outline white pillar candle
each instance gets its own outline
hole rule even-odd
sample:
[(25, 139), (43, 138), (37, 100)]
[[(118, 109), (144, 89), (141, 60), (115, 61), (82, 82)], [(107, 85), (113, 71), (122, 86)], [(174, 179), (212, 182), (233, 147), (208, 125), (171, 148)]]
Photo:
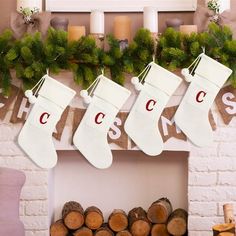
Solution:
[(104, 12), (96, 10), (95, 10), (91, 12), (90, 17), (90, 33), (93, 34), (104, 34)]
[(30, 8), (32, 11), (34, 8), (38, 8), (40, 13), (42, 10), (42, 0), (17, 0), (17, 11), (20, 12), (21, 10), (21, 8)]
[(143, 24), (144, 28), (148, 29), (149, 30), (153, 33), (157, 33), (158, 31), (158, 16), (157, 9), (154, 7), (144, 7), (143, 16)]

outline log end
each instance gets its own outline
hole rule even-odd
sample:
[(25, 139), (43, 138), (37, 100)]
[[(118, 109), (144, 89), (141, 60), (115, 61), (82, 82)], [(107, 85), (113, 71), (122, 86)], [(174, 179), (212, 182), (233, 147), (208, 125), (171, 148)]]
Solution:
[(86, 227), (83, 227), (79, 229), (73, 233), (73, 236), (93, 236), (93, 234), (92, 230)]
[(89, 228), (93, 230), (95, 230), (99, 228), (100, 228), (103, 223), (103, 216), (97, 212), (93, 211), (95, 212), (91, 212), (86, 216), (85, 221), (85, 225)]
[(175, 235), (184, 235), (186, 233), (187, 229), (187, 223), (185, 219), (181, 218), (174, 218), (176, 219), (172, 219), (167, 225), (167, 229), (170, 234)]
[(165, 207), (159, 204), (155, 204), (157, 205), (152, 205), (148, 210), (147, 215), (148, 219), (153, 223), (157, 223), (161, 224), (162, 223), (166, 223), (167, 220), (169, 215)]
[(154, 224), (151, 231), (151, 236), (170, 236), (170, 234), (168, 233), (166, 224)]
[(53, 224), (51, 225), (50, 230), (50, 235), (53, 236), (67, 236), (68, 232), (68, 230), (65, 225), (64, 225), (62, 220), (59, 220), (57, 221)]
[(221, 233), (231, 233), (235, 234), (235, 224), (231, 223), (227, 223), (223, 224), (219, 224), (212, 227), (213, 233), (214, 236), (217, 235), (217, 236)]
[(118, 236), (132, 236), (132, 235), (128, 230), (124, 230), (119, 232), (115, 235)]
[(100, 228), (95, 232), (94, 236), (114, 236), (113, 232), (108, 228), (106, 227), (102, 227)]
[(226, 231), (231, 229), (234, 228), (235, 228), (235, 224), (231, 223), (226, 223), (224, 224), (220, 224), (213, 226), (213, 230), (215, 230), (221, 232), (226, 232)]
[(72, 211), (66, 215), (64, 219), (64, 223), (69, 229), (74, 230), (75, 230), (81, 227), (84, 223), (84, 217), (80, 212), (76, 211)]
[(132, 225), (130, 229), (131, 234), (137, 236), (148, 236), (150, 232), (150, 224), (147, 222), (142, 220), (138, 220), (136, 221), (132, 224)]
[(221, 233), (217, 236), (235, 236), (235, 233), (223, 232), (224, 233)]
[(119, 213), (115, 214), (113, 214), (112, 217), (110, 217), (108, 222), (109, 226), (113, 231), (118, 232), (124, 230), (128, 227), (128, 219), (126, 215)]

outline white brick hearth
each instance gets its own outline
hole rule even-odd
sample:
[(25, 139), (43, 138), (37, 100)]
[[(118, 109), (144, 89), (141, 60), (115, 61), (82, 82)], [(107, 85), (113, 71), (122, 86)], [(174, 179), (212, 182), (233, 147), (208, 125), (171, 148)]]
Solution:
[[(235, 210), (236, 208), (236, 119), (234, 118), (229, 126), (224, 125), (222, 120), (215, 108), (213, 112), (217, 125), (217, 129), (214, 133), (214, 142), (211, 147), (205, 148), (197, 148), (191, 145), (190, 154), (188, 161), (188, 167), (189, 173), (188, 180), (189, 232), (189, 236), (208, 236), (212, 235), (211, 228), (214, 224), (224, 222), (223, 218), (222, 205), (227, 202), (231, 202), (235, 204)], [(20, 213), (21, 218), (24, 223), (26, 231), (26, 236), (49, 236), (48, 230), (50, 223), (51, 214), (49, 204), (50, 199), (49, 195), (51, 189), (50, 178), (51, 172), (46, 170), (39, 168), (28, 159), (17, 146), (16, 142), (16, 138), (22, 126), (10, 124), (7, 117), (6, 120), (0, 123), (0, 166), (19, 169), (25, 172), (27, 179), (26, 183), (23, 188), (21, 196)], [(31, 140), (36, 142), (38, 140)]]

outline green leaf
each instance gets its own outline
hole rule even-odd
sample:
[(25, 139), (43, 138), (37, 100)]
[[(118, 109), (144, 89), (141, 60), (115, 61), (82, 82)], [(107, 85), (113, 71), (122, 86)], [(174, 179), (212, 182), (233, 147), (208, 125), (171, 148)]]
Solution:
[(31, 68), (30, 66), (26, 68), (24, 72), (24, 76), (29, 79), (31, 79), (34, 75), (34, 69), (33, 71), (32, 66)]
[(31, 50), (26, 46), (23, 46), (21, 49), (21, 55), (24, 60), (29, 64), (33, 62), (34, 57), (32, 53), (31, 54)]
[(15, 60), (18, 56), (17, 53), (14, 48), (11, 48), (6, 55), (7, 60), (11, 61)]

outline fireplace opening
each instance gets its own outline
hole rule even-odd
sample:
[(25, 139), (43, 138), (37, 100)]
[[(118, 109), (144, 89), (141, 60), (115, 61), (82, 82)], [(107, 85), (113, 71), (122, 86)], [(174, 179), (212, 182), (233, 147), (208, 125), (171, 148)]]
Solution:
[(51, 194), (51, 201), (52, 222), (61, 218), (61, 211), (65, 202), (72, 201), (77, 201), (85, 208), (93, 205), (99, 207), (103, 213), (106, 221), (110, 213), (115, 209), (122, 209), (127, 212), (133, 208), (141, 206), (146, 209), (155, 201), (162, 197), (166, 197), (171, 201), (173, 208), (182, 208), (187, 210), (187, 193), (188, 171), (188, 152), (163, 152), (160, 156), (154, 157), (150, 157), (139, 151), (113, 151), (113, 163), (111, 167), (104, 170), (100, 170), (90, 165), (80, 153), (76, 151), (58, 151), (59, 158), (58, 163), (52, 173)]

